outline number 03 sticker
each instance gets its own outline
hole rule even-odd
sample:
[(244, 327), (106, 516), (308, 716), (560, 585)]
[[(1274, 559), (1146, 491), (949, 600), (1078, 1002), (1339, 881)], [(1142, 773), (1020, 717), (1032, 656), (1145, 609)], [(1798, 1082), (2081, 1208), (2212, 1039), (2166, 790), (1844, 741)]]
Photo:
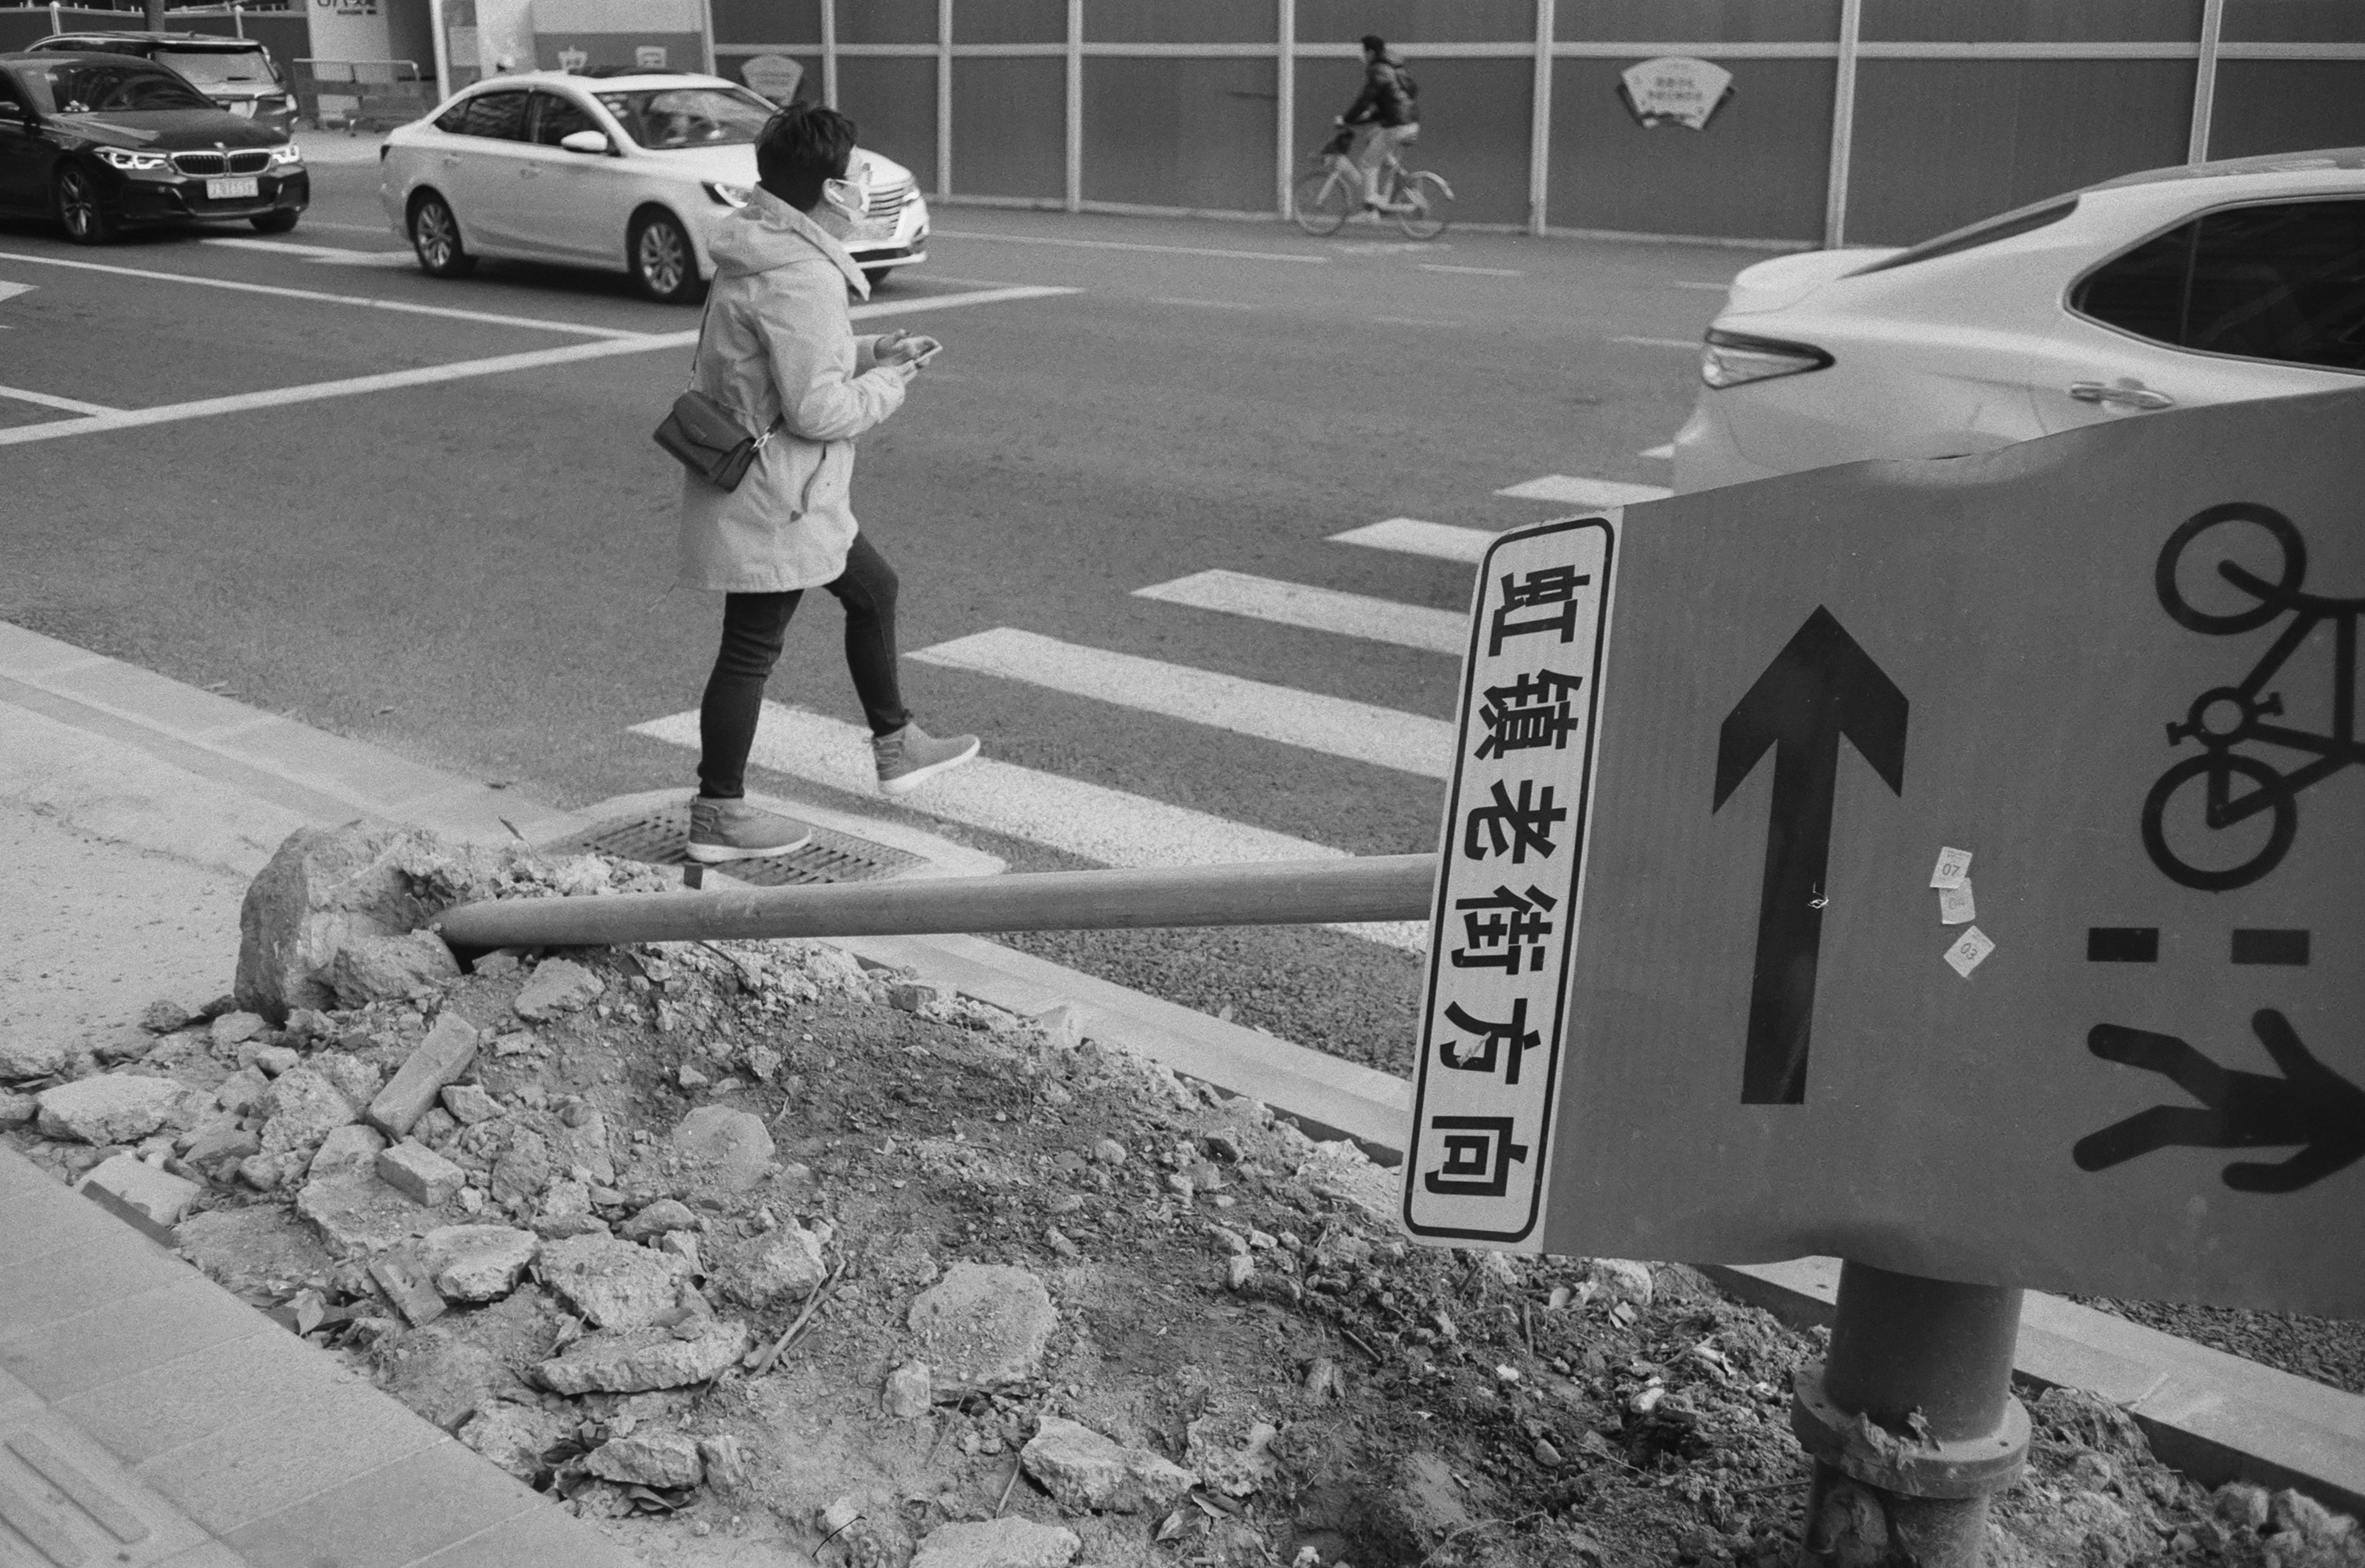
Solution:
[(1570, 964), (1576, 938), (1615, 538), (1607, 520), (1567, 520), (1505, 534), (1489, 548), (1481, 569), (1460, 711), (1458, 748), (1448, 799), (1423, 1002), (1413, 1129), (1406, 1170), (1405, 1222), (1412, 1235), (1520, 1244), (1538, 1233)]

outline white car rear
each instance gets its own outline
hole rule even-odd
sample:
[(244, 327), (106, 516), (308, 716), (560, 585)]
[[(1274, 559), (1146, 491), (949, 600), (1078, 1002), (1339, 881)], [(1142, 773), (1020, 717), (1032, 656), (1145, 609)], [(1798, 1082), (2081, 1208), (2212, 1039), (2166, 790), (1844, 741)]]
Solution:
[[(757, 178), (753, 141), (775, 106), (746, 89), (717, 77), (666, 73), (600, 77), (545, 72), (491, 77), (457, 94), (428, 118), (393, 131), (381, 151), (381, 203), (390, 225), (416, 250), (423, 268), (441, 276), (465, 274), (481, 255), (624, 269), (653, 298), (691, 300), (712, 270), (710, 241), (718, 225), (745, 201)], [(925, 261), (929, 217), (909, 169), (858, 148), (854, 161), (869, 164), (871, 198), (864, 222), (846, 239), (847, 248), (874, 284), (892, 269)]]
[(2135, 174), (2031, 206), (1906, 250), (1815, 252), (1763, 262), (1740, 273), (1703, 348), (1701, 396), (1675, 444), (1676, 488), (1687, 491), (1866, 458), (1957, 455), (2153, 409), (2300, 394), (2357, 385), (2365, 374), (2365, 149), (2250, 159)]

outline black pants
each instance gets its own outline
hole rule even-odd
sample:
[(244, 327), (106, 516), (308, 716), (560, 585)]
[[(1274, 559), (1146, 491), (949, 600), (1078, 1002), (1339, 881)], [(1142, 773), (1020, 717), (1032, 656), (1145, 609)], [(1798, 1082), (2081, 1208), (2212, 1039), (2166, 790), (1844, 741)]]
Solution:
[[(802, 589), (782, 592), (726, 594), (721, 646), (701, 705), (700, 793), (712, 799), (735, 799), (744, 795), (744, 771), (755, 736), (767, 679), (780, 655), (790, 622), (801, 599)], [(848, 666), (873, 735), (891, 734), (909, 722), (898, 687), (894, 615), (898, 585), (897, 575), (863, 535), (856, 535), (843, 574), (824, 586), (845, 610), (845, 648)]]

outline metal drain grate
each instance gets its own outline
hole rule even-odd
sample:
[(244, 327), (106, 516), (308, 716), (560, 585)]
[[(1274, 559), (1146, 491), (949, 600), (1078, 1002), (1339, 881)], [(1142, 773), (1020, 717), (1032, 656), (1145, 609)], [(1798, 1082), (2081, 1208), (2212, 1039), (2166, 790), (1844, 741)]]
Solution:
[[(884, 879), (925, 861), (924, 857), (816, 825), (810, 843), (785, 855), (737, 861), (715, 868), (736, 880), (760, 886), (809, 885)], [(689, 810), (684, 802), (607, 821), (586, 832), (544, 846), (552, 853), (599, 853), (659, 866), (685, 865)]]

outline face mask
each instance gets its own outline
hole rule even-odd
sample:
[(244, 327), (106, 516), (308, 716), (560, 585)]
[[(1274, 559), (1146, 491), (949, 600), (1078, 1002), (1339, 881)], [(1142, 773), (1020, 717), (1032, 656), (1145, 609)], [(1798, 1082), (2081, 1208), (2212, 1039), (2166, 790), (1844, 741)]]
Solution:
[(866, 163), (849, 171), (849, 178), (826, 180), (822, 190), (822, 206), (850, 223), (864, 217), (869, 200), (869, 169)]

